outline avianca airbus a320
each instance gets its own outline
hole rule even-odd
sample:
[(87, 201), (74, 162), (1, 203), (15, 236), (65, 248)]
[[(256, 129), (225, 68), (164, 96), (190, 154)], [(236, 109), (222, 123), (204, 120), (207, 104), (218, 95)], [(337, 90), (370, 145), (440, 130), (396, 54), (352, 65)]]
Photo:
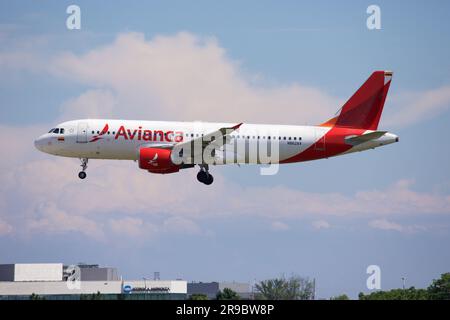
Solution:
[(185, 122), (143, 121), (89, 119), (69, 121), (60, 124), (36, 140), (34, 145), (41, 151), (54, 155), (81, 159), (82, 171), (77, 175), (82, 179), (86, 178), (87, 159), (117, 159), (138, 161), (139, 167), (152, 173), (163, 174), (174, 173), (180, 170), (198, 165), (200, 169), (196, 179), (209, 186), (213, 181), (213, 177), (209, 172), (209, 165), (226, 164), (281, 164), (321, 159), (371, 149), (396, 142), (399, 138), (394, 134), (378, 130), (378, 126), (392, 77), (392, 71), (376, 71), (369, 78), (343, 106), (335, 117), (319, 125), (313, 126), (278, 125), (268, 124)]

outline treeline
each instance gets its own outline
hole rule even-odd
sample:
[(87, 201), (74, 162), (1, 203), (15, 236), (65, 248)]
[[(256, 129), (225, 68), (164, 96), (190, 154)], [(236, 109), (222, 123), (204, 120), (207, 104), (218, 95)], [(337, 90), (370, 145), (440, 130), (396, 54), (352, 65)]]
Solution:
[(387, 291), (379, 291), (373, 292), (369, 294), (359, 293), (359, 299), (362, 300), (450, 300), (450, 273), (445, 273), (441, 275), (441, 278), (433, 280), (429, 287), (426, 289), (417, 289), (413, 287), (405, 289), (394, 289)]
[[(308, 278), (292, 275), (290, 278), (283, 277), (265, 280), (255, 284), (253, 295), (252, 299), (259, 300), (313, 300), (315, 297), (315, 281)], [(223, 291), (219, 291), (215, 298), (218, 300), (238, 300), (242, 298), (235, 292), (229, 288), (225, 288)], [(190, 300), (208, 300), (207, 296), (203, 294), (194, 294), (190, 296)]]
[[(254, 288), (253, 299), (258, 300), (311, 300), (315, 299), (315, 281), (311, 279), (293, 275), (289, 278), (282, 277), (266, 280), (256, 283)], [(413, 287), (402, 289), (394, 289), (387, 291), (377, 291), (369, 294), (359, 293), (358, 300), (450, 300), (450, 273), (443, 273), (439, 279), (434, 279), (427, 289), (417, 289)], [(217, 300), (237, 300), (242, 298), (237, 293), (230, 289), (226, 288), (215, 296)], [(201, 294), (191, 295), (190, 299), (197, 300), (204, 300), (208, 299), (206, 295)], [(331, 298), (329, 300), (349, 300), (349, 298), (345, 293)]]

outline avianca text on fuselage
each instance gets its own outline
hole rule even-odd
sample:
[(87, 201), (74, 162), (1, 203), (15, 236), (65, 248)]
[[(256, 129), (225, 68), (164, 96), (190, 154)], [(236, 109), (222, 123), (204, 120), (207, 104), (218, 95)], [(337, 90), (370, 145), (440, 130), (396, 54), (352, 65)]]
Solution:
[(121, 138), (125, 140), (150, 141), (180, 142), (182, 142), (184, 138), (184, 135), (182, 131), (178, 131), (170, 130), (166, 131), (160, 130), (153, 130), (145, 129), (141, 126), (138, 127), (138, 129), (128, 129), (122, 124), (117, 131), (114, 138), (115, 140), (119, 140)]
[[(280, 164), (307, 161), (332, 157), (375, 148), (397, 142), (398, 138), (395, 134), (378, 130), (378, 126), (392, 78), (392, 71), (375, 71), (340, 109), (338, 115), (318, 125), (309, 126), (262, 124), (246, 124), (183, 122), (143, 121), (100, 119), (85, 119), (69, 121), (60, 124), (34, 141), (35, 145), (40, 151), (55, 155), (82, 159), (82, 171), (78, 173), (81, 179), (85, 178), (88, 159), (113, 159), (138, 161), (139, 167), (152, 173), (167, 174), (198, 165), (201, 169), (196, 176), (199, 181), (208, 185), (214, 181), (209, 171), (209, 165), (234, 163), (241, 164), (261, 164), (261, 157), (253, 155), (251, 146), (256, 144), (258, 149), (276, 150), (277, 158), (269, 160), (271, 164)], [(189, 150), (190, 146), (197, 146), (201, 150)], [(205, 161), (205, 154), (210, 155), (211, 161)], [(218, 160), (231, 157), (232, 161), (223, 161)], [(195, 160), (187, 161), (191, 157)]]

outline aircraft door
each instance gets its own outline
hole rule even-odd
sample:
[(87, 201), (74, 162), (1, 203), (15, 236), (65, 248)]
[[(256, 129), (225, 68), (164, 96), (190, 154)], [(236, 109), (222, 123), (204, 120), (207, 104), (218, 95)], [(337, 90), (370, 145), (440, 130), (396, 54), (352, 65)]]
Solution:
[(87, 123), (85, 122), (80, 122), (79, 124), (78, 122), (77, 135), (77, 143), (87, 143)]

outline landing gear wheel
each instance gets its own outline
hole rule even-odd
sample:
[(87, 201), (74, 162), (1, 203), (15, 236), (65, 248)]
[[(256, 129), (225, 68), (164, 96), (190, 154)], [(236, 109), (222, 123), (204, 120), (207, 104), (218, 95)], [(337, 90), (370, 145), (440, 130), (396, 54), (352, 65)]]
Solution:
[(209, 175), (208, 173), (207, 178), (204, 182), (204, 184), (209, 185), (211, 185), (213, 183), (214, 179), (212, 175), (210, 173)]
[(84, 171), (80, 171), (82, 172), (79, 172), (78, 177), (81, 179), (85, 179), (87, 175)]
[(205, 184), (206, 185), (210, 185), (212, 184), (214, 180), (213, 176), (209, 173), (209, 168), (208, 164), (201, 164), (203, 165), (198, 165), (200, 166), (200, 170), (197, 175), (197, 177), (198, 181)]
[(197, 177), (198, 181), (205, 184), (206, 185), (210, 185), (212, 184), (214, 180), (212, 175), (205, 171), (202, 170), (198, 172)]
[(197, 180), (202, 183), (206, 183), (205, 182), (207, 179), (207, 173), (204, 171), (202, 170), (198, 172), (197, 176)]
[(87, 175), (85, 172), (87, 168), (88, 160), (87, 158), (81, 158), (83, 159), (79, 159), (81, 160), (81, 164), (82, 170), (83, 171), (79, 172), (78, 177), (81, 179), (85, 179)]

